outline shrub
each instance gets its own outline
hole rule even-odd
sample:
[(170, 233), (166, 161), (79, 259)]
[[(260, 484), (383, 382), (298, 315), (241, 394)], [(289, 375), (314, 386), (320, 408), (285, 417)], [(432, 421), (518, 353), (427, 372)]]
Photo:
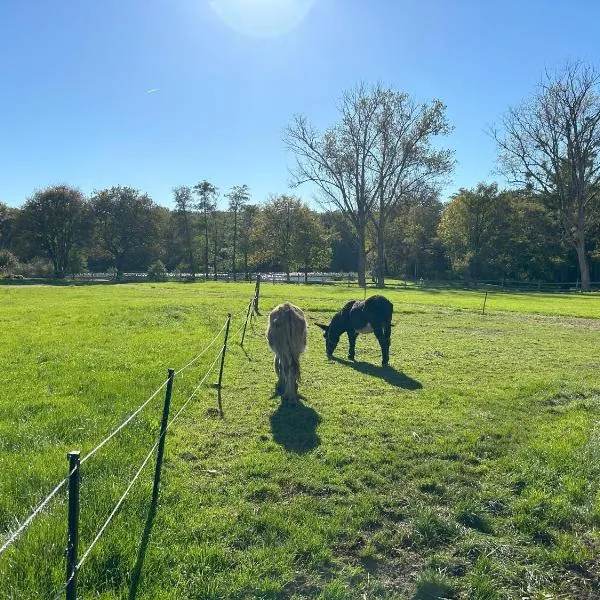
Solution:
[(52, 264), (47, 258), (37, 257), (27, 263), (21, 264), (19, 270), (24, 277), (41, 278), (54, 278), (54, 268)]
[(18, 269), (19, 262), (16, 256), (8, 250), (0, 250), (0, 272), (4, 273), (8, 275), (12, 275), (14, 271)]
[(163, 262), (159, 259), (153, 262), (150, 266), (147, 272), (148, 274), (148, 278), (152, 281), (167, 281), (167, 273), (166, 268)]

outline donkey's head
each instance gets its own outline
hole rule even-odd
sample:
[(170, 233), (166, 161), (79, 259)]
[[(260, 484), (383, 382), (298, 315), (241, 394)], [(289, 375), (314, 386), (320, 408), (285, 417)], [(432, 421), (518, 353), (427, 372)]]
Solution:
[(326, 346), (326, 353), (328, 358), (331, 358), (336, 348), (340, 338), (341, 334), (334, 325), (333, 321), (329, 326), (317, 323), (315, 324), (324, 331), (324, 335)]

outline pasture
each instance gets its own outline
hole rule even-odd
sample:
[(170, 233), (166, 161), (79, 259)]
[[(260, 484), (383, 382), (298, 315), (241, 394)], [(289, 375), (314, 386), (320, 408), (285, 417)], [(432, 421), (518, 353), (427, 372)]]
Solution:
[[(491, 294), (483, 316), (481, 292), (398, 289), (384, 293), (395, 304), (389, 369), (381, 369), (379, 347), (373, 335), (358, 337), (355, 363), (346, 362), (347, 340), (342, 338), (334, 361), (326, 361), (322, 332), (313, 323), (326, 323), (348, 298), (362, 298), (362, 291), (344, 286), (277, 285), (262, 285), (259, 318), (249, 327), (244, 350), (233, 336), (225, 364), (222, 419), (215, 415), (216, 391), (207, 383), (168, 433), (158, 509), (149, 513), (153, 470), (150, 464), (80, 572), (80, 593), (86, 598), (200, 599), (287, 598), (355, 599), (370, 598), (600, 598), (600, 297), (596, 295)], [(0, 286), (0, 362), (0, 533), (13, 528), (65, 476), (67, 450), (90, 451), (165, 380), (167, 367), (181, 368), (215, 336), (229, 312), (240, 314), (253, 294), (253, 284), (148, 284), (65, 287)], [(161, 394), (134, 421), (82, 467), (80, 549), (87, 547), (156, 439), (162, 401)], [(0, 598), (49, 599), (64, 581), (65, 497), (62, 493), (0, 559)], [(275, 376), (264, 336), (267, 311), (285, 299), (303, 308), (309, 321), (309, 347), (302, 359), (301, 405), (283, 408), (273, 396)], [(202, 378), (212, 358), (212, 351), (174, 380), (173, 413)], [(241, 323), (239, 315), (232, 321), (232, 335)]]

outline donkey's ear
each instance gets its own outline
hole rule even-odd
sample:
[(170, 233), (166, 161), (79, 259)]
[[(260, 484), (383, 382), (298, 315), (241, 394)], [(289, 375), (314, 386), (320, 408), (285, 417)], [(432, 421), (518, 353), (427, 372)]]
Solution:
[(316, 326), (320, 328), (326, 332), (328, 331), (329, 327), (329, 326), (318, 323), (315, 323)]

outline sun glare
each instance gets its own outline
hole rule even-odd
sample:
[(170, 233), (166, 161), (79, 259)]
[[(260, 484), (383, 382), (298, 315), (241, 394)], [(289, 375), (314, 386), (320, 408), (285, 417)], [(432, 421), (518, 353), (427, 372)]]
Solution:
[(316, 0), (211, 0), (210, 5), (212, 9), (223, 22), (242, 34), (255, 37), (275, 37), (287, 33), (299, 25), (306, 16)]

